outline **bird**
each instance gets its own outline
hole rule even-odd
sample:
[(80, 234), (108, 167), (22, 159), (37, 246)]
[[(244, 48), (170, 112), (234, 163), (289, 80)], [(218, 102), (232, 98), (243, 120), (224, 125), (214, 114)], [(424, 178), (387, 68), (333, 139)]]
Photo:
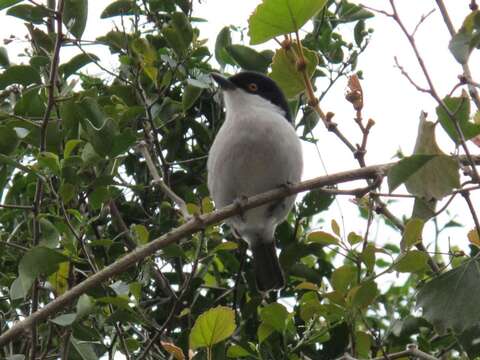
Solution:
[[(243, 71), (228, 78), (216, 72), (210, 74), (221, 89), (226, 113), (225, 120), (216, 135), (209, 151), (207, 163), (207, 183), (210, 194), (217, 208), (221, 208), (251, 196), (280, 187), (298, 183), (301, 179), (303, 168), (303, 160), (301, 143), (295, 131), (285, 95), (275, 81), (259, 72)], [(252, 253), (254, 271), (257, 289), (263, 293), (282, 289), (285, 284), (284, 274), (280, 265), (276, 250), (274, 235), (276, 227), (285, 220), (294, 204), (296, 195), (292, 195), (277, 202), (244, 211), (226, 221), (235, 236), (243, 239), (247, 242)]]

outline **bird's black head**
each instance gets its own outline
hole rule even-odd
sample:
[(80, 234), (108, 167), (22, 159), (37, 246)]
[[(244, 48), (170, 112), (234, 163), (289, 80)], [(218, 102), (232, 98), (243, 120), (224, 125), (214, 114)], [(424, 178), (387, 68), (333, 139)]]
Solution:
[(285, 116), (290, 123), (292, 121), (287, 101), (282, 91), (274, 81), (268, 77), (260, 73), (248, 71), (244, 71), (230, 77), (226, 78), (216, 72), (211, 74), (213, 78), (219, 85), (223, 91), (227, 91), (237, 89), (239, 88), (251, 94), (258, 95), (281, 108), (285, 112)]

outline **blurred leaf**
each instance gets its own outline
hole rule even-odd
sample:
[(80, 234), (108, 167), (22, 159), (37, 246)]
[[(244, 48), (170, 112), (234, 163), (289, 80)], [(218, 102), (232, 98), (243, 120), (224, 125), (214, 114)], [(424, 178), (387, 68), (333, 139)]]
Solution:
[(257, 7), (248, 20), (249, 24), (249, 33), (251, 44), (259, 44), (271, 39), (276, 36), (291, 33), (298, 30), (310, 19), (316, 15), (319, 11), (323, 9), (326, 4), (327, 0), (304, 0), (300, 1), (280, 0), (264, 0)]
[(412, 218), (418, 218), (423, 220), (426, 221), (435, 216), (435, 210), (436, 206), (438, 200), (432, 199), (428, 201), (424, 199), (417, 197), (416, 197), (414, 202), (414, 206), (412, 212)]
[(352, 245), (352, 246), (363, 241), (363, 237), (353, 232), (350, 232), (347, 237), (347, 239), (350, 245)]
[(300, 218), (313, 216), (314, 215), (329, 208), (334, 199), (333, 195), (320, 191), (322, 190), (311, 190), (303, 197), (302, 201), (298, 207), (298, 215)]
[(394, 268), (397, 272), (413, 273), (419, 272), (425, 270), (427, 267), (428, 255), (422, 251), (417, 250), (413, 250), (401, 255), (400, 256), (395, 265)]
[[(480, 134), (480, 125), (470, 121), (470, 102), (468, 96), (452, 97), (447, 96), (443, 100), (444, 104), (460, 127), (466, 141)], [(450, 117), (443, 107), (440, 104), (436, 109), (438, 119), (443, 128), (454, 142), (458, 145), (460, 142), (460, 138), (454, 124), (454, 120), (450, 118)]]
[(3, 72), (0, 76), (0, 89), (3, 89), (10, 85), (15, 84), (19, 84), (25, 86), (32, 84), (41, 84), (41, 79), (39, 73), (32, 67), (28, 65), (16, 65), (10, 67)]
[(326, 232), (322, 231), (315, 231), (308, 234), (307, 241), (310, 242), (318, 243), (324, 245), (337, 245), (339, 244), (339, 240), (334, 236)]
[(64, 10), (63, 17), (63, 22), (72, 35), (77, 39), (80, 39), (82, 36), (86, 26), (88, 14), (88, 0), (65, 0)]
[(88, 196), (89, 202), (93, 209), (97, 209), (101, 208), (102, 204), (111, 198), (111, 195), (109, 191), (107, 186), (99, 186), (101, 187), (96, 187)]
[(188, 84), (185, 88), (182, 98), (182, 106), (184, 111), (186, 111), (192, 107), (200, 96), (203, 90), (204, 89)]
[(232, 358), (238, 358), (252, 356), (252, 354), (248, 351), (239, 345), (230, 345), (227, 351), (227, 357)]
[(193, 31), (189, 21), (185, 14), (180, 12), (175, 12), (177, 13), (172, 14), (170, 25), (162, 30), (163, 36), (164, 34), (166, 40), (170, 47), (174, 50), (176, 54), (180, 57), (184, 56), (190, 45), (193, 39)]
[(406, 181), (421, 168), (435, 156), (432, 155), (414, 155), (409, 157), (405, 157), (389, 169), (388, 174), (388, 181), (389, 191), (392, 192), (399, 186)]
[(139, 12), (139, 9), (135, 2), (131, 0), (118, 0), (109, 4), (103, 11), (99, 17), (103, 19), (111, 17), (120, 16), (134, 15)]
[(261, 53), (260, 53), (249, 47), (241, 45), (227, 45), (225, 49), (227, 53), (234, 62), (239, 65), (242, 69), (264, 73), (266, 72), (271, 61), (269, 57), (265, 56)]
[(366, 247), (362, 250), (360, 257), (367, 267), (368, 272), (372, 272), (374, 268), (377, 248), (376, 250), (375, 246), (371, 243), (368, 243)]
[(95, 54), (87, 53), (82, 53), (77, 55), (72, 58), (66, 63), (62, 64), (59, 68), (59, 72), (63, 75), (65, 79), (71, 75), (76, 73), (80, 69), (84, 66), (94, 61), (99, 61), (99, 58)]
[[(297, 68), (295, 56), (292, 49), (287, 50), (282, 48), (276, 50), (272, 63), (270, 76), (280, 87), (284, 92), (287, 98), (292, 98), (303, 92), (305, 89), (305, 85), (302, 74)], [(316, 53), (308, 49), (304, 48), (303, 51), (307, 62), (306, 67), (306, 71), (309, 77), (313, 77), (312, 76), (318, 63), (318, 59)], [(295, 43), (291, 46), (297, 49), (298, 45)]]
[(3, 47), (0, 47), (0, 66), (6, 69), (7, 68), (10, 66), (10, 63), (7, 51), (7, 49)]
[(257, 335), (259, 343), (260, 344), (272, 334), (274, 330), (273, 327), (267, 324), (262, 322), (259, 326), (257, 330)]
[(23, 1), (24, 0), (0, 0), (0, 10), (2, 10), (9, 7), (14, 5)]
[(417, 243), (421, 242), (421, 240), (424, 224), (424, 220), (416, 218), (412, 218), (406, 223), (401, 242), (401, 250), (407, 250)]
[(43, 18), (48, 17), (49, 13), (44, 7), (38, 6), (34, 6), (26, 4), (22, 4), (12, 7), (7, 10), (7, 15), (13, 16), (35, 24), (42, 24)]
[(58, 156), (56, 154), (49, 152), (41, 152), (40, 154), (39, 152), (37, 159), (39, 164), (41, 168), (44, 168), (49, 170), (54, 174), (58, 176), (60, 173), (60, 164)]
[(356, 282), (357, 270), (356, 268), (350, 265), (345, 265), (336, 269), (332, 274), (331, 280), (333, 289), (342, 293), (346, 293), (350, 286)]
[(461, 345), (463, 350), (467, 353), (470, 359), (478, 358), (480, 354), (480, 343), (478, 340), (480, 337), (480, 325), (476, 324), (462, 332), (461, 334), (457, 334), (458, 341)]
[(223, 67), (228, 64), (233, 64), (233, 61), (227, 52), (226, 47), (232, 44), (232, 41), (230, 33), (230, 27), (226, 26), (218, 33), (215, 44), (215, 58), (218, 63)]
[(56, 317), (50, 320), (52, 322), (62, 327), (69, 326), (74, 322), (76, 318), (76, 314), (74, 313), (66, 313), (68, 314), (63, 314)]
[(355, 334), (355, 339), (356, 349), (360, 358), (368, 358), (370, 354), (371, 346), (373, 345), (373, 341), (372, 337), (368, 333), (361, 331), (356, 331)]
[(65, 262), (68, 258), (64, 255), (54, 250), (44, 247), (39, 246), (31, 249), (24, 255), (20, 261), (18, 268), (20, 281), (24, 294), (27, 294), (35, 279), (40, 275), (49, 275), (57, 271), (60, 263)]
[(373, 13), (360, 6), (346, 1), (342, 1), (339, 14), (339, 19), (334, 21), (342, 23), (351, 22), (363, 20), (373, 17), (374, 15)]
[(13, 153), (17, 147), (20, 141), (15, 130), (8, 126), (0, 125), (0, 154), (9, 155)]
[(196, 320), (190, 334), (190, 348), (195, 349), (201, 347), (210, 347), (226, 339), (232, 335), (236, 328), (235, 317), (235, 312), (230, 308), (222, 306), (218, 306), (201, 314)]
[(423, 315), (440, 333), (444, 333), (447, 329), (451, 329), (457, 333), (459, 333), (479, 323), (480, 321), (480, 313), (478, 310), (478, 299), (480, 295), (480, 261), (477, 259), (471, 259), (455, 269), (448, 271), (433, 279), (422, 287), (417, 296), (417, 305), (423, 309)]
[(70, 262), (61, 262), (58, 267), (58, 270), (49, 276), (48, 279), (49, 282), (52, 286), (55, 292), (56, 296), (62, 295), (64, 293), (68, 290), (68, 278), (70, 267)]
[(262, 308), (260, 312), (260, 317), (263, 323), (271, 327), (278, 332), (282, 333), (286, 330), (288, 316), (289, 314), (286, 308), (282, 305), (278, 303), (271, 303)]
[(480, 247), (480, 238), (478, 234), (476, 227), (468, 232), (467, 236), (470, 243), (478, 247)]
[(379, 292), (377, 286), (377, 284), (373, 281), (369, 281), (364, 283), (357, 286), (351, 290), (349, 294), (351, 297), (353, 305), (359, 308), (364, 308), (372, 304), (374, 300), (377, 296)]
[(149, 242), (149, 237), (150, 235), (148, 230), (144, 225), (138, 224), (134, 224), (133, 227), (134, 239), (135, 239), (138, 246), (144, 245)]
[(70, 343), (72, 344), (72, 348), (76, 351), (78, 355), (76, 358), (79, 358), (83, 360), (98, 360), (98, 356), (95, 352), (93, 348), (93, 344), (88, 342), (82, 341), (79, 340), (72, 336), (70, 338)]
[(173, 343), (164, 341), (160, 342), (163, 348), (176, 360), (185, 360), (185, 357), (183, 352), (181, 348), (177, 346)]

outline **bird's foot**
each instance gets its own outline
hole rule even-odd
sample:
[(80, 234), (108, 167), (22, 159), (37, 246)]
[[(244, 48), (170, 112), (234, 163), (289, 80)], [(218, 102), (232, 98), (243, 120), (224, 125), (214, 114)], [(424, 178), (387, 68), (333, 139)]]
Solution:
[(279, 188), (286, 190), (289, 193), (291, 193), (292, 188), (294, 184), (292, 182), (288, 181), (286, 182), (281, 184), (280, 183)]
[(248, 197), (244, 195), (240, 195), (239, 197), (235, 199), (233, 203), (235, 207), (235, 208), (239, 210), (239, 215), (238, 215), (242, 221), (244, 221), (244, 217), (245, 209), (244, 209), (248, 202)]

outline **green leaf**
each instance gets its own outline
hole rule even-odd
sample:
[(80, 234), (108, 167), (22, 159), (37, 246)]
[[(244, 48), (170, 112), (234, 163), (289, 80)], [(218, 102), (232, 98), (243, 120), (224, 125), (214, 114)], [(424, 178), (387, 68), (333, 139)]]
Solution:
[(364, 262), (367, 267), (368, 271), (371, 272), (373, 271), (375, 263), (376, 253), (377, 250), (373, 244), (369, 243), (368, 243), (366, 247), (363, 250), (360, 256), (362, 261)]
[(133, 230), (134, 238), (138, 246), (145, 245), (149, 240), (149, 232), (145, 226), (140, 224), (136, 224), (132, 226)]
[(278, 303), (271, 303), (262, 308), (260, 312), (260, 317), (263, 323), (267, 324), (275, 330), (281, 333), (285, 331), (287, 325), (287, 321), (289, 314), (286, 308), (282, 305)]
[(41, 168), (44, 168), (50, 170), (53, 174), (58, 175), (60, 174), (60, 164), (59, 160), (58, 155), (55, 154), (50, 152), (42, 152), (38, 154), (37, 159), (39, 164)]
[(9, 7), (19, 3), (23, 1), (24, 0), (0, 0), (0, 10), (2, 10)]
[(18, 145), (20, 141), (16, 132), (14, 129), (8, 126), (0, 125), (0, 154), (9, 155), (14, 152)]
[(83, 118), (82, 121), (82, 127), (84, 127), (87, 132), (89, 141), (94, 148), (95, 152), (101, 156), (108, 156), (111, 152), (115, 144), (115, 136), (118, 132), (115, 122), (110, 118), (106, 119), (103, 125), (99, 128), (95, 127), (89, 119)]
[(107, 186), (99, 186), (101, 187), (97, 187), (88, 195), (89, 202), (93, 209), (100, 209), (103, 203), (110, 199), (111, 195), (109, 190)]
[(226, 47), (232, 44), (232, 41), (230, 31), (230, 27), (226, 26), (221, 30), (217, 36), (215, 44), (215, 58), (218, 63), (222, 66), (222, 68), (229, 64), (233, 64), (233, 61), (228, 54)]
[(324, 245), (337, 245), (339, 244), (339, 240), (335, 236), (323, 231), (314, 231), (309, 234), (306, 241), (311, 242), (318, 243)]
[(264, 0), (257, 7), (248, 20), (249, 24), (249, 33), (251, 44), (258, 44), (269, 40), (276, 36), (291, 33), (298, 30), (310, 19), (316, 15), (319, 11), (323, 9), (326, 4), (327, 0)]
[(189, 21), (185, 14), (180, 12), (175, 12), (177, 13), (172, 14), (170, 25), (162, 30), (162, 32), (168, 44), (175, 52), (179, 57), (183, 57), (188, 49), (193, 39), (193, 31)]
[(353, 305), (359, 308), (364, 308), (373, 303), (374, 300), (377, 296), (379, 292), (377, 286), (377, 284), (373, 281), (369, 281), (357, 286), (350, 291), (351, 296)]
[(95, 353), (93, 345), (95, 344), (84, 341), (77, 340), (74, 336), (70, 336), (70, 342), (71, 343), (73, 348), (77, 353), (75, 357), (76, 359), (89, 360), (98, 360), (99, 356)]
[(227, 53), (234, 61), (237, 64), (244, 70), (249, 70), (264, 73), (266, 72), (271, 61), (271, 58), (260, 53), (249, 47), (241, 45), (227, 45), (225, 48)]
[(261, 343), (266, 339), (272, 334), (274, 330), (271, 326), (267, 324), (262, 322), (259, 326), (257, 330), (257, 335), (259, 343)]
[(425, 270), (427, 266), (428, 255), (422, 251), (416, 250), (412, 250), (400, 256), (395, 265), (394, 268), (397, 272), (414, 273), (419, 272)]
[(350, 265), (345, 265), (336, 269), (332, 274), (331, 281), (333, 289), (342, 293), (346, 293), (350, 286), (355, 283), (357, 274), (357, 269)]
[(63, 314), (58, 316), (53, 319), (49, 320), (52, 322), (62, 327), (69, 326), (74, 322), (76, 318), (76, 314), (74, 313), (66, 313), (68, 314)]
[(31, 23), (36, 24), (42, 24), (43, 18), (48, 17), (49, 13), (44, 7), (38, 6), (34, 6), (26, 4), (22, 4), (10, 8), (7, 12), (7, 15), (17, 17)]
[(80, 69), (84, 66), (94, 61), (98, 61), (100, 59), (94, 54), (86, 53), (82, 53), (77, 55), (72, 58), (66, 63), (62, 64), (59, 68), (59, 72), (63, 75), (65, 79), (74, 74)]
[(48, 281), (53, 288), (57, 296), (61, 295), (67, 291), (69, 286), (68, 282), (68, 278), (70, 269), (70, 263), (67, 261), (61, 262), (58, 266), (58, 270), (52, 274), (48, 277)]
[(252, 354), (248, 351), (239, 345), (230, 345), (227, 351), (227, 357), (232, 358), (239, 358), (243, 357), (252, 356)]
[(363, 237), (359, 235), (354, 232), (350, 232), (347, 237), (347, 241), (348, 241), (350, 245), (354, 245), (363, 241)]
[(139, 12), (139, 8), (136, 5), (134, 1), (130, 0), (117, 0), (108, 5), (102, 12), (100, 17), (103, 19), (111, 17), (120, 16), (133, 15)]
[[(269, 76), (277, 83), (284, 92), (287, 98), (292, 98), (299, 94), (305, 90), (305, 85), (302, 74), (297, 68), (295, 57), (293, 53), (294, 49), (286, 49), (283, 48), (276, 50), (271, 67), (272, 70)], [(316, 53), (308, 49), (304, 48), (303, 51), (307, 62), (306, 69), (308, 76), (312, 76), (318, 63), (318, 59)], [(298, 46), (296, 43), (291, 46), (297, 50)]]
[[(470, 102), (468, 98), (463, 96), (457, 97), (447, 97), (443, 99), (443, 101), (446, 107), (457, 122), (464, 136), (465, 140), (468, 140), (480, 134), (480, 124), (476, 124), (470, 121)], [(440, 104), (436, 109), (438, 119), (443, 128), (454, 142), (458, 145), (460, 142), (460, 138), (454, 124), (454, 120), (450, 118), (448, 114)]]
[(470, 44), (472, 40), (472, 34), (467, 33), (461, 30), (455, 34), (451, 39), (448, 46), (450, 51), (453, 55), (456, 60), (461, 64), (466, 64), (468, 61), (470, 55), (473, 48)]
[(414, 155), (409, 157), (405, 157), (389, 169), (388, 174), (388, 179), (389, 193), (393, 192), (396, 188), (406, 181), (421, 168), (435, 156), (432, 155)]
[(371, 12), (358, 5), (350, 3), (346, 1), (342, 1), (339, 14), (339, 20), (335, 19), (335, 22), (345, 23), (368, 19), (375, 15)]
[(232, 335), (236, 327), (234, 310), (223, 306), (219, 306), (206, 311), (197, 318), (190, 334), (190, 348), (195, 349), (201, 347), (208, 347), (210, 348), (214, 345), (226, 339)]
[(83, 140), (73, 139), (72, 140), (68, 140), (65, 145), (64, 152), (64, 159), (68, 159), (72, 153), (79, 144), (83, 143)]
[(82, 36), (86, 27), (87, 20), (88, 14), (88, 0), (65, 0), (65, 4), (63, 16), (63, 22), (72, 35), (77, 39), (81, 39)]
[(448, 329), (453, 329), (456, 333), (460, 333), (474, 325), (480, 323), (480, 313), (478, 310), (478, 300), (480, 297), (480, 261), (477, 259), (472, 259), (454, 269), (444, 273), (427, 283), (419, 292), (417, 296), (417, 305), (423, 309), (423, 317), (433, 324), (438, 332), (443, 333)]
[(59, 264), (66, 261), (68, 257), (56, 251), (46, 247), (39, 246), (31, 249), (24, 255), (20, 261), (18, 271), (19, 269), (19, 276), (24, 294), (27, 294), (31, 286), (36, 278), (41, 275), (49, 275), (57, 271)]
[(320, 190), (312, 190), (306, 194), (303, 198), (301, 203), (298, 207), (298, 216), (303, 218), (312, 216), (322, 211), (327, 210), (334, 200), (334, 196), (330, 194), (323, 192)]
[(7, 49), (3, 47), (0, 47), (0, 66), (4, 68), (8, 68), (10, 66), (10, 62), (8, 56)]
[(200, 96), (203, 91), (203, 89), (199, 87), (188, 84), (185, 88), (182, 98), (182, 106), (184, 111), (186, 111), (192, 107)]
[(31, 84), (41, 84), (41, 79), (39, 74), (32, 66), (26, 65), (17, 65), (15, 66), (11, 66), (0, 75), (0, 89), (4, 89), (8, 86), (14, 84), (19, 84), (25, 86), (25, 87)]
[(417, 243), (421, 242), (422, 233), (425, 222), (424, 220), (416, 218), (412, 218), (406, 223), (401, 242), (401, 250), (407, 250)]

